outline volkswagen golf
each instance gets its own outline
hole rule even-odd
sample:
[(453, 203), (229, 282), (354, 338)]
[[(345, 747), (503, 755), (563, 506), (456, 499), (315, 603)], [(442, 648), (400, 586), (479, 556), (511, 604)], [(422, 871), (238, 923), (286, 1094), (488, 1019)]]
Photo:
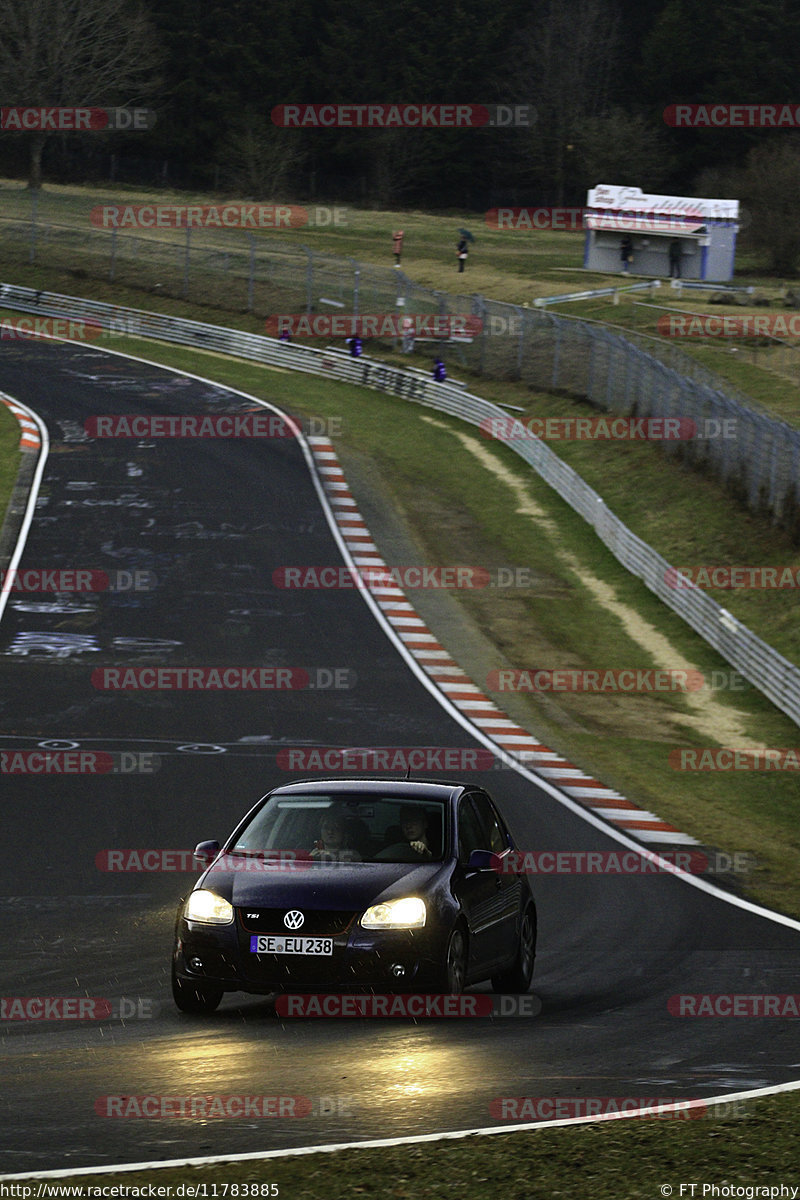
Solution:
[(178, 907), (172, 968), (173, 996), (182, 1012), (213, 1012), (225, 992), (261, 994), (358, 990), (454, 993), (489, 978), (496, 992), (525, 992), (531, 984), (536, 946), (536, 909), (527, 876), (513, 871), (513, 838), (488, 792), (469, 784), (362, 778), (304, 781), (279, 786), (258, 801), (225, 842), (201, 842), (194, 853), (207, 868)]

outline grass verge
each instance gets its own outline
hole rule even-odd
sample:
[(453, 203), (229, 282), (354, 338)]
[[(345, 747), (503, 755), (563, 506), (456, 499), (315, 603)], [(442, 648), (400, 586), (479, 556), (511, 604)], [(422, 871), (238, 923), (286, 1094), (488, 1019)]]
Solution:
[[(449, 1200), (454, 1197), (503, 1195), (521, 1200), (545, 1200), (578, 1194), (597, 1200), (652, 1200), (656, 1197), (769, 1196), (768, 1191), (722, 1191), (726, 1188), (790, 1188), (771, 1195), (791, 1197), (798, 1182), (796, 1147), (796, 1098), (789, 1094), (709, 1108), (707, 1116), (692, 1120), (663, 1117), (621, 1120), (473, 1139), (376, 1149), (351, 1149), (332, 1153), (195, 1167), (166, 1167), (149, 1171), (70, 1176), (69, 1182), (83, 1186), (83, 1197), (114, 1195), (90, 1188), (171, 1186), (171, 1196), (192, 1195), (188, 1188), (206, 1185), (194, 1195), (207, 1197), (276, 1195), (290, 1200), (351, 1200), (352, 1196)], [(703, 1191), (703, 1185), (717, 1185), (718, 1192)], [(686, 1185), (696, 1184), (694, 1194)]]

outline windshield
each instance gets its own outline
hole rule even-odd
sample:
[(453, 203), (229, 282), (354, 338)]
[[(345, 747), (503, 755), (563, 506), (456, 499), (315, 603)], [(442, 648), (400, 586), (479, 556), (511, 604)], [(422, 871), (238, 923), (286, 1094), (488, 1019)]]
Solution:
[(249, 854), (271, 852), (292, 854), (321, 863), (338, 862), (417, 862), (442, 861), (445, 808), (441, 802), (406, 798), (339, 794), (333, 796), (292, 794), (272, 796), (239, 834), (228, 852)]

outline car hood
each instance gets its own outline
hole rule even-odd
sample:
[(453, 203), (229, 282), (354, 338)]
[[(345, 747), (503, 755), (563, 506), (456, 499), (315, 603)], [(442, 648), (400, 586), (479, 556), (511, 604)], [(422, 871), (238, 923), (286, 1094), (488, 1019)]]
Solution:
[[(448, 872), (448, 863), (368, 863), (314, 864), (304, 869), (287, 870), (279, 866), (269, 867), (259, 860), (257, 869), (231, 870), (229, 862), (219, 867), (211, 866), (197, 882), (196, 888), (207, 888), (228, 900), (236, 907), (301, 907), (337, 910), (361, 910), (375, 903), (430, 889), (437, 875)], [(243, 864), (253, 861), (244, 859)]]

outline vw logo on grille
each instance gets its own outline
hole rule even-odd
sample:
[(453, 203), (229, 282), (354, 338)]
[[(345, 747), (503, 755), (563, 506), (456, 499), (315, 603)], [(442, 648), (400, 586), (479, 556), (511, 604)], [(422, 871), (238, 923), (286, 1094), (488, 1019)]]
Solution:
[(298, 929), (304, 924), (304, 917), (303, 913), (297, 910), (289, 910), (284, 917), (284, 923), (286, 927), (293, 930)]

